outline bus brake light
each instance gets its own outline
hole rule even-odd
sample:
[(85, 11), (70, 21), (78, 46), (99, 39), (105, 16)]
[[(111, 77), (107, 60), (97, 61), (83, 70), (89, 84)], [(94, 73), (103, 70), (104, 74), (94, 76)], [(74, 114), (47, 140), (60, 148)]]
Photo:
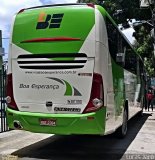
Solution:
[(18, 110), (16, 103), (14, 99), (13, 92), (12, 78), (12, 74), (8, 74), (7, 77), (6, 89), (6, 93), (7, 97), (6, 98), (6, 103), (7, 103), (9, 108), (16, 110)]
[(99, 110), (103, 105), (103, 85), (102, 76), (100, 74), (94, 73), (93, 76), (93, 81), (92, 86), (90, 99), (84, 111), (82, 112), (84, 113), (93, 112)]

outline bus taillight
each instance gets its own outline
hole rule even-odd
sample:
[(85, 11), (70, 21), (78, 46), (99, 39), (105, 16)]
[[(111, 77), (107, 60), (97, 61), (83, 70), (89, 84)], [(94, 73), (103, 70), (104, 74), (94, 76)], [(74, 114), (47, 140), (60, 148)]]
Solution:
[(99, 110), (103, 105), (103, 97), (104, 99), (103, 92), (103, 83), (102, 76), (100, 74), (94, 73), (93, 75), (93, 79), (91, 93), (90, 99), (84, 111), (82, 112), (84, 113), (93, 112)]
[(6, 95), (7, 95), (6, 99), (6, 103), (7, 103), (9, 108), (16, 110), (18, 110), (15, 100), (14, 101), (13, 91), (12, 78), (12, 74), (8, 74), (7, 76), (6, 89)]

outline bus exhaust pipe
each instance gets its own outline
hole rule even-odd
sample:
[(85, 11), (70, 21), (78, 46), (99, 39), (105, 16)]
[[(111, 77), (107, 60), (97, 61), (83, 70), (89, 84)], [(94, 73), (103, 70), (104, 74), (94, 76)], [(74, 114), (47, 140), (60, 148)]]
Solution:
[(13, 122), (13, 124), (15, 129), (22, 129), (23, 128), (20, 122), (16, 120)]

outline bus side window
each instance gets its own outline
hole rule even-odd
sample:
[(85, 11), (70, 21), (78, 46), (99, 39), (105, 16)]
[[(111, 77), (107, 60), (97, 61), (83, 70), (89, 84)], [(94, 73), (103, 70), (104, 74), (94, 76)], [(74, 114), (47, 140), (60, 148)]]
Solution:
[(116, 63), (121, 66), (124, 66), (125, 60), (125, 56), (126, 48), (125, 48), (122, 36), (117, 28), (107, 19), (107, 25), (108, 39), (109, 47), (109, 51), (111, 55), (111, 56), (115, 62)]
[(133, 49), (128, 46), (128, 47), (126, 51), (125, 58), (125, 69), (126, 69), (131, 72), (135, 74), (137, 73), (137, 57), (136, 53), (132, 50)]
[(117, 42), (116, 38), (117, 40), (117, 32), (112, 23), (111, 24), (109, 20), (107, 23), (107, 28), (108, 38), (109, 50), (110, 54), (114, 61), (116, 60), (117, 46), (116, 40)]

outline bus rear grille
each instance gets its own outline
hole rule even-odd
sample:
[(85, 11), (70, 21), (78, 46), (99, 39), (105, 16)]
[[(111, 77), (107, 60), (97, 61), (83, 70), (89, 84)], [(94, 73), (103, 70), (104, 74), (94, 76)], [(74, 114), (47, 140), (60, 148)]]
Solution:
[(25, 69), (41, 69), (45, 70), (52, 69), (74, 69), (83, 68), (85, 64), (87, 61), (87, 55), (83, 53), (58, 53), (56, 54), (35, 54), (19, 55), (17, 60), (17, 64), (18, 62), (20, 68)]

